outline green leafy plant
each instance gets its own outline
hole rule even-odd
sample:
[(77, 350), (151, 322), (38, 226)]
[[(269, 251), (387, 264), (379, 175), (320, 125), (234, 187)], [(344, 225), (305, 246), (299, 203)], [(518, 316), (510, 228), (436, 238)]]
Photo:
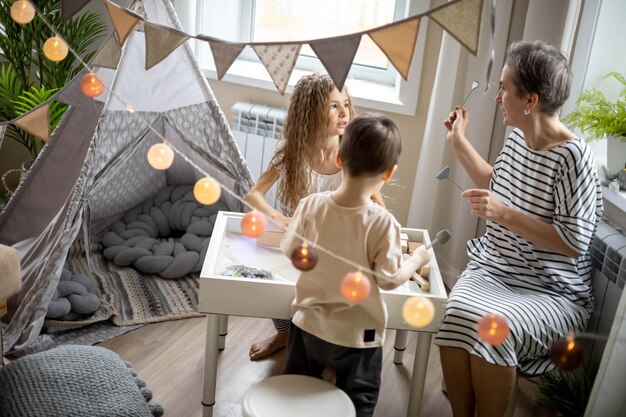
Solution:
[(615, 72), (611, 72), (603, 78), (613, 78), (619, 82), (623, 87), (616, 101), (610, 102), (601, 91), (596, 88), (584, 91), (577, 100), (577, 105), (576, 109), (567, 115), (563, 120), (571, 126), (578, 128), (583, 132), (588, 132), (590, 135), (587, 140), (597, 140), (610, 136), (618, 138), (623, 142), (626, 142), (626, 79), (619, 73)]
[[(13, 0), (0, 0), (0, 59), (2, 67), (0, 74), (0, 121), (12, 120), (29, 111), (48, 100), (70, 80), (84, 68), (78, 59), (70, 53), (63, 61), (57, 63), (49, 60), (43, 55), (43, 45), (46, 40), (55, 34), (37, 14), (33, 20), (25, 25), (16, 24), (9, 15)], [(34, 0), (33, 2), (44, 17), (57, 31), (85, 63), (90, 60), (95, 52), (94, 44), (105, 34), (106, 26), (101, 17), (95, 13), (87, 12), (64, 23), (61, 20), (61, 3), (57, 0)], [(16, 141), (28, 149), (32, 159), (36, 158), (44, 144), (41, 140), (10, 124), (5, 136)], [(64, 103), (52, 101), (50, 113), (51, 130), (55, 127), (61, 119), (67, 107)]]
[(542, 375), (536, 383), (540, 392), (542, 397), (539, 401), (539, 405), (544, 408), (557, 412), (559, 416), (566, 417), (584, 417), (586, 406), (590, 396), (595, 377), (595, 372), (586, 366), (582, 366), (573, 371), (565, 371), (557, 368)]

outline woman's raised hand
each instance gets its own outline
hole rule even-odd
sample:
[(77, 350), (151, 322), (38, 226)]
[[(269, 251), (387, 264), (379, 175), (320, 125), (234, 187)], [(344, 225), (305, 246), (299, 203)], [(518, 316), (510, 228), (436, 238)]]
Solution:
[(449, 117), (444, 121), (444, 125), (447, 130), (447, 140), (450, 142), (454, 141), (457, 139), (465, 137), (465, 131), (469, 121), (468, 111), (464, 107), (457, 106), (454, 111), (450, 112)]

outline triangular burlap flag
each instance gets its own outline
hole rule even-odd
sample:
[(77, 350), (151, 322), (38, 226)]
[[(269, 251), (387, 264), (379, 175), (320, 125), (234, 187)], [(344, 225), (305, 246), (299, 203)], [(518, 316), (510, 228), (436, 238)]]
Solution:
[(121, 56), (122, 52), (121, 48), (116, 39), (115, 36), (111, 36), (101, 48), (94, 57), (90, 63), (92, 67), (100, 67), (112, 69), (117, 69)]
[(1, 148), (4, 137), (8, 124), (4, 123), (6, 124), (0, 124), (0, 148)]
[(323, 40), (310, 43), (311, 47), (326, 69), (339, 91), (343, 90), (344, 84), (361, 40), (361, 34), (353, 36)]
[(61, 8), (62, 22), (64, 23), (68, 20), (84, 7), (91, 0), (61, 0)]
[(145, 49), (145, 69), (149, 70), (163, 60), (190, 37), (184, 33), (171, 29), (155, 25), (148, 22), (144, 22), (146, 48)]
[(47, 143), (50, 137), (49, 102), (27, 113), (17, 119), (13, 120), (13, 124), (19, 127)]
[(387, 57), (406, 81), (407, 79), (411, 64), (420, 24), (419, 18), (418, 18), (396, 25), (390, 26), (383, 29), (368, 33), (370, 37)]
[(139, 19), (123, 9), (107, 0), (103, 0), (109, 14), (116, 33), (119, 44), (123, 45), (129, 35), (139, 20)]
[(210, 46), (213, 56), (216, 68), (217, 75), (217, 79), (221, 80), (232, 64), (235, 61), (246, 45), (244, 44), (238, 44), (209, 41)]
[(437, 23), (446, 31), (470, 51), (473, 55), (477, 54), (482, 13), (483, 0), (461, 0), (448, 6), (445, 6), (429, 14), (429, 17)]
[(299, 54), (302, 44), (287, 44), (285, 45), (253, 45), (252, 47), (255, 52), (265, 67), (281, 95), (284, 95), (285, 90)]

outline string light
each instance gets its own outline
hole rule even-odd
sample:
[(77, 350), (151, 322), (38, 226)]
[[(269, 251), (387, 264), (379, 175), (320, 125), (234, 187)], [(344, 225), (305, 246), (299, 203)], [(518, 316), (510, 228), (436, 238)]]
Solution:
[(357, 303), (361, 302), (368, 298), (371, 290), (371, 285), (368, 277), (364, 275), (361, 271), (348, 273), (341, 282), (341, 294), (348, 302)]
[(291, 258), (292, 263), (294, 267), (302, 271), (307, 271), (312, 269), (316, 266), (318, 259), (317, 251), (312, 247), (310, 247), (305, 241), (301, 244), (292, 251)]
[(552, 344), (549, 353), (549, 357), (556, 366), (567, 371), (575, 369), (582, 363), (583, 357), (583, 351), (580, 343), (575, 339), (573, 334), (570, 332), (565, 338), (561, 338)]
[(16, 0), (11, 7), (10, 15), (12, 19), (17, 23), (23, 25), (31, 22), (35, 15), (35, 10), (32, 4), (27, 0)]
[(213, 204), (219, 200), (221, 193), (221, 189), (220, 185), (218, 181), (211, 177), (206, 177), (197, 181), (194, 187), (193, 192), (196, 199), (200, 203), (205, 205), (209, 205)]
[(409, 297), (404, 303), (402, 310), (402, 316), (408, 325), (415, 328), (422, 328), (429, 325), (433, 321), (435, 314), (435, 308), (432, 302), (429, 298), (421, 296)]
[(507, 320), (501, 316), (493, 313), (489, 313), (480, 319), (478, 323), (478, 335), (485, 342), (495, 346), (502, 344), (507, 338), (510, 332)]
[(127, 107), (127, 111), (132, 114), (135, 112), (135, 111), (132, 105), (128, 104)]
[(44, 54), (48, 59), (52, 61), (57, 62), (61, 61), (67, 57), (69, 50), (68, 46), (63, 39), (56, 35), (46, 40), (43, 46), (43, 50)]
[(96, 97), (102, 94), (105, 90), (104, 84), (96, 74), (92, 72), (90, 72), (83, 77), (80, 84), (80, 87), (83, 94), (89, 97)]
[(241, 229), (244, 235), (249, 237), (254, 238), (261, 236), (267, 229), (267, 221), (264, 215), (256, 210), (252, 210), (244, 215), (241, 221)]
[(163, 170), (167, 169), (172, 165), (174, 158), (174, 153), (170, 146), (164, 143), (157, 143), (159, 144), (152, 145), (149, 149), (147, 156), (148, 163), (154, 168), (158, 170)]

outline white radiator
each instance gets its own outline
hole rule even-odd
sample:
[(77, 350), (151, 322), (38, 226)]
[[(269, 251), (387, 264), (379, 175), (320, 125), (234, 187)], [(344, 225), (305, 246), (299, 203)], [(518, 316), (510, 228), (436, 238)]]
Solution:
[[(236, 102), (232, 108), (233, 116), (232, 130), (240, 151), (246, 160), (254, 180), (258, 180), (261, 174), (266, 170), (280, 140), (286, 111), (281, 109), (269, 107), (264, 105), (244, 102)], [(266, 193), (266, 199), (271, 206), (278, 208), (276, 193), (278, 182)]]
[(583, 339), (585, 348), (586, 358), (593, 366), (597, 366), (602, 356), (614, 319), (615, 314), (626, 282), (626, 232), (608, 221), (603, 219), (599, 224), (596, 235), (591, 247), (591, 257), (594, 268), (593, 285), (593, 291), (596, 303), (595, 309), (591, 316), (588, 324), (587, 331), (592, 337)]

